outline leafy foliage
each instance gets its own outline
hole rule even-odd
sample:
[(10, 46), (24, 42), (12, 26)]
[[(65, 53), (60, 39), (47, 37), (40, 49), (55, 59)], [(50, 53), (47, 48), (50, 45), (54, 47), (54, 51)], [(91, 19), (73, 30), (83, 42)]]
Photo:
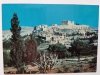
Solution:
[(97, 57), (95, 57), (92, 59), (93, 60), (89, 62), (90, 68), (92, 68), (96, 69), (97, 65)]
[(69, 48), (70, 53), (71, 51), (72, 56), (77, 56), (79, 60), (81, 55), (82, 51), (86, 50), (84, 51), (88, 50), (86, 48), (88, 47), (87, 44), (78, 39), (76, 39), (76, 41), (75, 39), (73, 43), (71, 43), (71, 48)]
[(4, 50), (6, 51), (3, 51), (4, 64), (5, 67), (5, 65), (9, 66), (10, 64), (10, 59), (11, 59), (8, 51)]
[(6, 49), (10, 49), (11, 43), (10, 39), (8, 40), (4, 40), (3, 43), (3, 48)]
[(13, 65), (19, 69), (20, 67), (23, 62), (23, 53), (22, 46), (22, 42), (20, 34), (21, 28), (19, 25), (19, 23), (18, 18), (16, 13), (14, 13), (13, 18), (11, 20), (11, 29), (10, 29), (12, 33), (11, 42), (11, 52), (10, 53), (12, 65)]
[(25, 47), (23, 48), (25, 48), (24, 53), (24, 60), (27, 64), (32, 62), (35, 61), (36, 58), (38, 53), (37, 50), (37, 44), (34, 38), (33, 39), (31, 34), (29, 39), (26, 39), (24, 43), (25, 43)]
[(77, 56), (78, 58), (79, 60), (80, 58), (80, 56), (91, 56), (92, 54), (92, 56), (97, 54), (97, 48), (95, 46), (91, 45), (90, 44), (83, 41), (79, 39), (76, 39), (76, 41), (75, 39), (73, 43), (71, 43), (71, 47), (69, 48), (69, 52), (70, 51), (72, 56)]
[(66, 46), (63, 45), (59, 43), (50, 45), (49, 46), (47, 50), (50, 52), (58, 55), (58, 58), (65, 58), (66, 56), (70, 56), (70, 52), (67, 50)]

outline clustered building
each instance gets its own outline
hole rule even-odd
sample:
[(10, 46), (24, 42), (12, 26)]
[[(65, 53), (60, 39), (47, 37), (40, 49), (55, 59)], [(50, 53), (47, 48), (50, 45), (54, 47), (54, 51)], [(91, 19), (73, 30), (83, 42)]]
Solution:
[(89, 38), (93, 36), (94, 35), (88, 36), (85, 34), (88, 32), (97, 32), (95, 31), (87, 25), (83, 25), (75, 24), (74, 21), (62, 21), (62, 24), (60, 25), (54, 24), (51, 26), (45, 25), (41, 25), (37, 26), (35, 30), (32, 32), (35, 34), (46, 38), (46, 41), (50, 43), (51, 44), (53, 44), (60, 43), (64, 45), (68, 48), (70, 47), (71, 42), (74, 42), (72, 41), (78, 38)]

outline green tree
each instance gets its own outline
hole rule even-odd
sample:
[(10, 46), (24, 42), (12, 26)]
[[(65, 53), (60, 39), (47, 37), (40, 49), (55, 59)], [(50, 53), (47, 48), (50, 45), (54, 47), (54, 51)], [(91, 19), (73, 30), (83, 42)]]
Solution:
[(10, 29), (12, 33), (11, 42), (11, 52), (10, 50), (11, 62), (13, 66), (15, 66), (19, 71), (22, 64), (23, 60), (21, 59), (23, 59), (23, 55), (22, 42), (20, 33), (21, 29), (21, 27), (19, 25), (19, 21), (16, 13), (14, 13), (12, 18), (11, 21), (11, 29)]
[(77, 39), (72, 42), (74, 43), (71, 43), (71, 48), (68, 50), (71, 52), (72, 56), (77, 56), (78, 57), (78, 61), (80, 61), (80, 58), (82, 49), (84, 49), (85, 45), (81, 40)]
[(47, 50), (52, 53), (54, 53), (58, 55), (58, 58), (64, 58), (68, 56), (70, 56), (70, 52), (67, 50), (66, 46), (62, 45), (64, 44), (59, 43), (50, 45), (49, 46)]

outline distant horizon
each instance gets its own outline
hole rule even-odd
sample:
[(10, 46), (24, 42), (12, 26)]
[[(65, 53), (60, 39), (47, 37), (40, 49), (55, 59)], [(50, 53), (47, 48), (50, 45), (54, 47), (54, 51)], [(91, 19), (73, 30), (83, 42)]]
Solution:
[[(26, 26), (26, 25), (24, 26), (24, 25), (20, 26), (21, 28), (23, 28), (25, 27), (28, 28), (29, 27), (29, 28), (34, 28), (35, 25), (34, 26)], [(93, 28), (98, 30), (98, 27), (91, 27), (91, 26), (88, 27)], [(5, 29), (3, 31), (10, 30), (10, 28), (9, 29)], [(51, 26), (51, 25), (48, 25), (48, 26)], [(59, 26), (59, 25), (57, 24)], [(42, 24), (41, 24), (42, 25)], [(38, 25), (39, 26), (39, 25)], [(87, 25), (88, 26), (88, 25)]]
[(17, 13), (17, 15), (19, 19), (20, 23), (19, 24), (21, 27), (24, 26), (32, 27), (37, 26), (43, 24), (45, 24), (49, 26), (53, 24), (57, 24), (60, 25), (61, 23), (61, 21), (66, 20), (74, 21), (75, 23), (87, 25), (94, 28), (98, 28), (98, 24), (99, 10), (99, 6), (97, 5), (78, 5), (62, 4), (3, 4), (2, 7), (2, 30), (9, 30), (11, 27), (10, 21), (13, 16), (13, 13)]

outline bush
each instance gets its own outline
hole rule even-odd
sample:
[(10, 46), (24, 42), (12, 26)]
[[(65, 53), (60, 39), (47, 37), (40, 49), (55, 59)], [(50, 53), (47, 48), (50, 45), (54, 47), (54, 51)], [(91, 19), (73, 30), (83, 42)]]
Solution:
[(10, 65), (10, 61), (11, 57), (10, 59), (10, 53), (8, 51), (4, 51), (3, 53), (4, 65), (4, 66), (7, 65), (7, 66)]
[(6, 49), (10, 49), (11, 43), (11, 41), (9, 40), (3, 40), (3, 48)]
[(96, 69), (97, 59), (97, 57), (95, 57), (92, 59), (93, 60), (89, 62), (90, 68)]

